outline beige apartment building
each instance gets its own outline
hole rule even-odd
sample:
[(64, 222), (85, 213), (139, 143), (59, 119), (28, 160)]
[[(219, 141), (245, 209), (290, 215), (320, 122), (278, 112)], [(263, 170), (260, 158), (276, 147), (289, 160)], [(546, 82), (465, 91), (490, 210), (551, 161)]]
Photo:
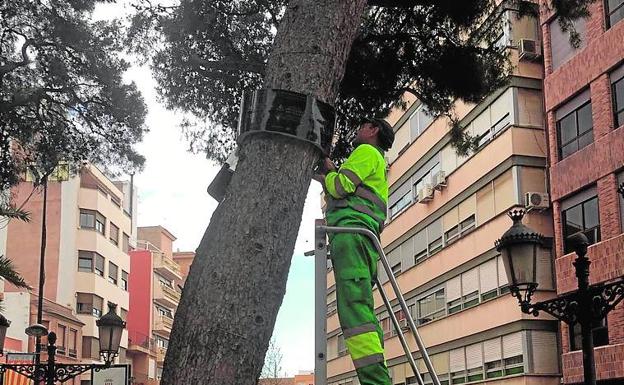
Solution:
[[(55, 173), (48, 184), (47, 213), (47, 234), (45, 268), (46, 276), (44, 295), (44, 324), (58, 335), (58, 359), (62, 362), (99, 362), (99, 344), (96, 320), (108, 311), (107, 303), (117, 304), (119, 313), (125, 320), (129, 307), (129, 294), (128, 287), (130, 267), (129, 251), (134, 243), (136, 223), (133, 210), (136, 205), (136, 193), (129, 182), (113, 182), (94, 165), (85, 165), (77, 175), (72, 177), (61, 169)], [(32, 220), (28, 223), (13, 220), (5, 226), (0, 234), (0, 247), (14, 262), (16, 268), (34, 289), (33, 294), (17, 290), (7, 284), (5, 288), (5, 316), (14, 322), (8, 330), (8, 337), (13, 340), (14, 351), (29, 352), (34, 350), (33, 341), (24, 334), (24, 327), (36, 322), (37, 293), (40, 255), (40, 242), (43, 196), (40, 189), (35, 189), (27, 174), (25, 180), (14, 189), (16, 203), (26, 202), (24, 209), (30, 212)], [(127, 332), (124, 330), (118, 362), (126, 363)], [(90, 376), (86, 374), (74, 382), (86, 385), (90, 384)]]
[[(504, 32), (494, 44), (509, 50), (515, 68), (508, 84), (476, 105), (456, 104), (456, 111), (464, 128), (479, 139), (478, 149), (466, 157), (458, 157), (451, 146), (448, 120), (431, 118), (418, 101), (411, 98), (407, 110), (394, 110), (388, 119), (395, 129), (396, 139), (392, 150), (387, 153), (390, 188), (388, 223), (381, 237), (383, 246), (442, 384), (476, 383), (510, 385), (559, 384), (561, 373), (558, 351), (558, 323), (547, 316), (536, 318), (521, 313), (516, 299), (509, 295), (508, 282), (500, 256), (493, 244), (512, 224), (506, 213), (513, 207), (525, 207), (528, 194), (533, 205), (524, 222), (548, 237), (553, 237), (551, 212), (548, 208), (546, 177), (546, 145), (542, 90), (543, 71), (540, 56), (540, 29), (538, 20), (527, 16), (520, 18), (516, 12), (503, 3), (492, 17), (502, 17), (505, 24)], [(347, 353), (336, 312), (334, 275), (328, 270), (328, 299), (327, 332), (328, 384), (358, 384), (353, 364)], [(415, 384), (416, 380), (390, 322), (389, 316), (375, 288), (376, 311), (385, 334), (386, 358), (394, 384)], [(540, 279), (536, 301), (555, 296), (551, 253), (547, 249), (540, 258), (547, 271)], [(433, 383), (421, 358), (417, 362), (426, 384)], [(402, 325), (406, 326), (405, 316), (394, 299), (393, 310)], [(393, 292), (380, 264), (380, 278), (387, 293)], [(416, 357), (422, 357), (410, 335), (408, 339)]]

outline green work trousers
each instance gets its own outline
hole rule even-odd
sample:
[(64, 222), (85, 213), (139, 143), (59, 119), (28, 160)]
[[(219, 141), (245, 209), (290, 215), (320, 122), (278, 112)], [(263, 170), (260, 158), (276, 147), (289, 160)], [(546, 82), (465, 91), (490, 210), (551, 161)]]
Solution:
[[(377, 263), (379, 256), (374, 245), (366, 236), (358, 234), (341, 233), (332, 235), (330, 242), (330, 252), (336, 283), (337, 311), (345, 340), (345, 344), (352, 358), (361, 385), (391, 385), (390, 379), (383, 352), (383, 332), (375, 315), (373, 295), (372, 291), (377, 271)], [(378, 224), (371, 218), (347, 207), (339, 209), (327, 215), (328, 224), (332, 226), (353, 227), (360, 227), (369, 228), (378, 234)]]

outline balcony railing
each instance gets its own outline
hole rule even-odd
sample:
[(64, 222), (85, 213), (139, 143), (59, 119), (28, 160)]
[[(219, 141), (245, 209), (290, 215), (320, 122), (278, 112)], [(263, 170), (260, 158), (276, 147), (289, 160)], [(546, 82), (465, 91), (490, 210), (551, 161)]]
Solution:
[(150, 352), (156, 355), (157, 347), (155, 339), (146, 335), (140, 333), (134, 332), (128, 332), (128, 340), (129, 350), (139, 350), (141, 349), (146, 352)]

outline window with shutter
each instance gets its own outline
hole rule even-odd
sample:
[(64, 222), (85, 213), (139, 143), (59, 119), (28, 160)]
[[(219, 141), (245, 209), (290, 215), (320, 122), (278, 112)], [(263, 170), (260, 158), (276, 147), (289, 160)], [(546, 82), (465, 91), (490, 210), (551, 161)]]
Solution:
[(484, 360), (485, 369), (486, 373), (486, 378), (497, 378), (503, 376), (502, 351), (502, 343), (501, 338), (494, 338), (496, 339), (488, 340), (483, 342)]
[(524, 373), (523, 346), (522, 340), (524, 335), (521, 331), (513, 334), (507, 335), (502, 337), (503, 347), (504, 375), (510, 375)]
[(118, 279), (118, 266), (115, 264), (109, 261), (108, 281), (112, 284), (117, 285)]
[(458, 276), (446, 282), (446, 298), (448, 313), (451, 314), (461, 310), (461, 278), (462, 277)]
[(507, 211), (512, 206), (518, 203), (516, 199), (516, 195), (514, 192), (514, 188), (512, 170), (508, 170), (494, 180), (494, 197), (495, 215)]
[(530, 332), (531, 334), (531, 343), (533, 366), (533, 372), (537, 374), (555, 374), (559, 373), (558, 357), (557, 350), (552, 348), (557, 346), (557, 337), (555, 333), (546, 331), (539, 331), (535, 330)]
[(93, 254), (93, 253), (89, 251), (87, 251), (79, 250), (78, 254), (78, 271), (83, 272), (88, 272), (90, 273), (94, 271)]
[(498, 256), (497, 259), (498, 279), (498, 283), (501, 293), (501, 294), (509, 292), (508, 278), (507, 273), (505, 269), (503, 260), (501, 256)]
[(624, 18), (624, 0), (606, 0), (607, 25), (607, 29), (611, 27)]
[(405, 366), (408, 364), (401, 364), (391, 367), (391, 371), (392, 383), (395, 384), (405, 384), (406, 380), (405, 372)]
[(495, 214), (494, 199), (494, 193), (492, 183), (490, 183), (484, 187), (476, 193), (477, 209), (477, 220), (479, 225), (481, 225), (493, 218)]
[(427, 238), (426, 229), (424, 229), (414, 235), (414, 263), (417, 264), (423, 260), (427, 258)]
[(479, 278), (481, 294), (481, 300), (485, 301), (486, 300), (493, 298), (497, 296), (498, 286), (497, 267), (496, 258), (490, 260), (479, 266)]
[(415, 238), (411, 237), (401, 245), (400, 250), (401, 248), (400, 254), (401, 254), (400, 258), (402, 265), (403, 270), (407, 270), (409, 268), (414, 265), (414, 239)]
[(467, 378), (469, 382), (483, 380), (484, 377), (483, 372), (483, 357), (482, 346), (481, 343), (467, 346), (465, 351), (466, 355), (466, 360)]
[(103, 277), (104, 275), (104, 268), (105, 262), (104, 257), (96, 253), (94, 253), (95, 257), (95, 272), (99, 275)]
[(450, 355), (449, 360), (450, 371), (451, 381), (452, 384), (461, 384), (466, 382), (466, 369), (465, 352), (463, 348), (458, 349), (450, 350), (449, 355)]
[(444, 215), (442, 219), (445, 238), (445, 242), (447, 245), (453, 242), (458, 238), (459, 234), (459, 206), (456, 206)]
[(462, 300), (464, 309), (472, 307), (479, 303), (479, 283), (478, 268), (475, 268), (465, 273), (463, 273), (461, 277), (462, 285)]
[(427, 228), (427, 232), (429, 248), (429, 255), (432, 255), (441, 250), (443, 246), (442, 231), (442, 220), (438, 219), (430, 224)]

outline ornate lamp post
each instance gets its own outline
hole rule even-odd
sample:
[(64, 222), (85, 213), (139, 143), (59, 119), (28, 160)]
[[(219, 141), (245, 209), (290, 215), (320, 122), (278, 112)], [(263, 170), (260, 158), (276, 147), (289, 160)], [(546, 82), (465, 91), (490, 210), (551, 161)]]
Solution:
[(538, 286), (537, 277), (539, 267), (537, 261), (538, 252), (543, 243), (544, 237), (521, 223), (525, 210), (513, 210), (508, 213), (514, 223), (495, 244), (496, 248), (502, 255), (510, 285), (510, 291), (518, 299), (522, 312), (536, 316), (543, 311), (572, 327), (578, 322), (581, 327), (584, 374), (584, 381), (586, 385), (596, 385), (596, 379), (593, 344), (592, 325), (601, 320), (624, 298), (624, 277), (608, 283), (589, 285), (589, 268), (591, 263), (586, 254), (589, 243), (587, 237), (582, 233), (575, 234), (567, 239), (573, 244), (577, 257), (573, 263), (578, 281), (578, 290), (557, 297), (543, 302), (531, 303), (531, 298)]
[[(62, 383), (92, 369), (98, 371), (110, 367), (114, 359), (118, 354), (121, 338), (125, 323), (116, 313), (116, 305), (109, 303), (109, 312), (96, 321), (99, 330), (100, 344), (100, 354), (105, 364), (57, 364), (55, 360), (57, 335), (53, 332), (49, 332), (41, 325), (33, 325), (27, 329), (27, 334), (35, 336), (47, 334), (48, 340), (47, 350), (48, 354), (47, 364), (0, 364), (0, 379), (6, 370), (12, 370), (25, 376), (37, 383), (45, 382), (46, 385), (52, 385), (58, 382)], [(7, 328), (9, 323), (4, 317), (0, 316), (0, 348), (3, 346)]]

